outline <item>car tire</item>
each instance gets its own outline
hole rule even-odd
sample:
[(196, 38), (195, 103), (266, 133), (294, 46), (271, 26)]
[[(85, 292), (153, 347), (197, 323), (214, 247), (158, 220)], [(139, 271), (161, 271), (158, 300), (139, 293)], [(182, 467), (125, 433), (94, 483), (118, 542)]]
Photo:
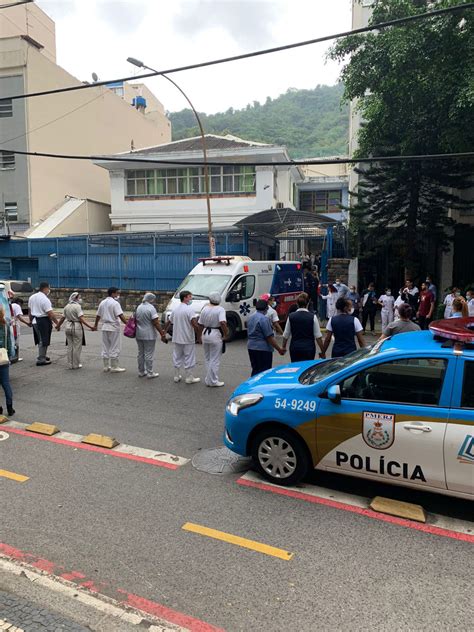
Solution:
[(226, 341), (229, 342), (233, 341), (235, 338), (238, 330), (238, 326), (236, 318), (233, 316), (228, 316), (227, 320), (228, 334)]
[[(290, 486), (299, 482), (307, 475), (311, 465), (311, 459), (305, 444), (295, 433), (280, 427), (275, 426), (264, 429), (253, 438), (251, 446), (251, 454), (258, 472), (272, 483), (285, 486)], [(271, 454), (273, 449), (273, 458)]]

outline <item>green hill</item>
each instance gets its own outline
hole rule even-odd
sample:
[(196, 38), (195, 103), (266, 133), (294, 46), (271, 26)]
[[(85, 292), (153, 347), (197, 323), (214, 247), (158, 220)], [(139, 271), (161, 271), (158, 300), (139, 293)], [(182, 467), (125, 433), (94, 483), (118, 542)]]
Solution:
[[(240, 110), (229, 109), (225, 112), (209, 115), (200, 113), (205, 132), (222, 135), (231, 134), (249, 140), (286, 145), (292, 158), (339, 155), (348, 153), (348, 138), (349, 114), (347, 105), (340, 105), (343, 87), (340, 83), (333, 86), (318, 85), (314, 90), (300, 90), (291, 88), (285, 93), (274, 99), (268, 97), (263, 105), (256, 101)], [(173, 130), (173, 141), (194, 136), (200, 134), (193, 114), (189, 108), (169, 114)]]

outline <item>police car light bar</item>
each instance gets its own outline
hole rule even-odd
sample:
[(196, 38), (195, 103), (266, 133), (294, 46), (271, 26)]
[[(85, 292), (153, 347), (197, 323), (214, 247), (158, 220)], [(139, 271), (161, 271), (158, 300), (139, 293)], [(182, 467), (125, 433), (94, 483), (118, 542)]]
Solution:
[(474, 317), (470, 317), (466, 318), (455, 318), (439, 320), (432, 323), (429, 326), (430, 331), (436, 336), (442, 338), (452, 340), (463, 343), (474, 343)]
[(217, 256), (213, 257), (208, 257), (198, 258), (198, 261), (203, 263), (203, 266), (205, 266), (206, 262), (221, 263), (225, 263), (226, 265), (230, 265), (230, 260), (234, 259), (234, 257), (232, 256)]

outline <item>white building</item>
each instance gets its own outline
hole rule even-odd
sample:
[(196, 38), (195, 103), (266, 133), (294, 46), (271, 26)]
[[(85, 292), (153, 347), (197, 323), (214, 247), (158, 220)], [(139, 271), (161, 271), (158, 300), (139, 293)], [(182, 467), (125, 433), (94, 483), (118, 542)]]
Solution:
[[(207, 225), (206, 193), (203, 166), (174, 166), (169, 162), (178, 161), (203, 163), (202, 140), (200, 136), (130, 152), (115, 155), (128, 160), (124, 162), (114, 162), (105, 158), (94, 163), (110, 171), (111, 197), (111, 221), (114, 229), (128, 231), (197, 229)], [(206, 138), (208, 162), (230, 162), (229, 166), (209, 166), (212, 221), (214, 228), (229, 227), (251, 214), (272, 208), (295, 208), (296, 185), (303, 180), (303, 172), (296, 166), (259, 166), (259, 163), (285, 162), (290, 159), (285, 147), (246, 141), (230, 135), (224, 137), (208, 134)], [(156, 164), (146, 163), (142, 160), (156, 160)], [(246, 164), (235, 166), (239, 161)]]

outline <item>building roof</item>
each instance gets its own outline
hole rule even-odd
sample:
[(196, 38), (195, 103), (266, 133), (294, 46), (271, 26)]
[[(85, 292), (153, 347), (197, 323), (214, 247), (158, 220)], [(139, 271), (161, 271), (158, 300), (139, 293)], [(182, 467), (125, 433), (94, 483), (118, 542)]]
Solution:
[[(202, 151), (202, 141), (201, 136), (196, 136), (191, 138), (175, 141), (157, 146), (144, 148), (131, 152), (135, 155), (179, 152), (194, 151)], [(271, 144), (262, 143), (251, 141), (247, 141), (232, 135), (220, 136), (212, 134), (205, 134), (206, 145), (207, 150), (215, 150), (258, 147), (272, 147)]]

